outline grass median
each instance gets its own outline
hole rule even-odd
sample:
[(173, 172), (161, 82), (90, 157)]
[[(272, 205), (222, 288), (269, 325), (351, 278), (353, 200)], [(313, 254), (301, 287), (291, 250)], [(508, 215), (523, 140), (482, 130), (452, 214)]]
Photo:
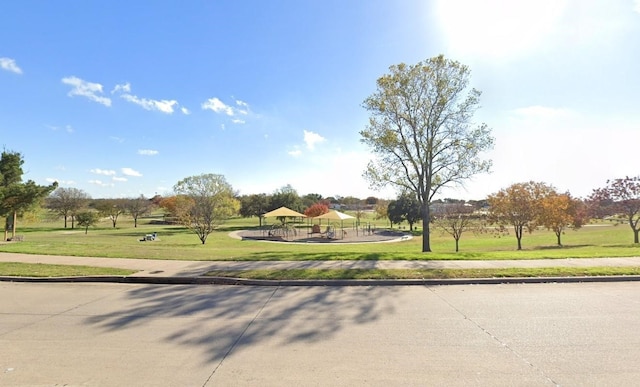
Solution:
[(66, 277), (89, 276), (126, 276), (134, 273), (137, 271), (124, 269), (114, 268), (96, 267), (77, 265), (66, 265), (30, 263), (4, 262), (0, 262), (0, 276), (21, 277)]
[(209, 276), (231, 278), (268, 280), (346, 280), (369, 279), (453, 279), (476, 278), (511, 278), (552, 277), (617, 276), (631, 276), (640, 275), (640, 267), (596, 267), (578, 268), (550, 267), (548, 268), (515, 268), (493, 269), (297, 269), (275, 270), (266, 269), (254, 270), (222, 270), (210, 271), (205, 275)]

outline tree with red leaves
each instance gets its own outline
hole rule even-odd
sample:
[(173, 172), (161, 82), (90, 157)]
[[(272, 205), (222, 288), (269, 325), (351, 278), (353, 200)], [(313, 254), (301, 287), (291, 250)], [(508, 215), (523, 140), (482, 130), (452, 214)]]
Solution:
[(621, 218), (623, 222), (627, 222), (634, 233), (634, 244), (640, 243), (640, 177), (630, 177), (626, 177), (607, 181), (607, 186), (602, 188), (595, 189), (589, 198), (590, 209), (594, 217), (617, 216)]
[(329, 209), (327, 205), (321, 202), (318, 202), (308, 207), (304, 212), (305, 215), (309, 218), (311, 218), (319, 216), (328, 212), (329, 212)]

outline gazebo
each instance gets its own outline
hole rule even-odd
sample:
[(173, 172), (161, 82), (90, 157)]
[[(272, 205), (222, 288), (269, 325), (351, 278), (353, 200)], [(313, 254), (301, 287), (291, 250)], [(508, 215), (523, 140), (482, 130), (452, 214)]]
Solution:
[[(269, 236), (277, 236), (288, 237), (289, 233), (289, 229), (287, 226), (286, 218), (292, 218), (307, 217), (303, 214), (288, 208), (284, 206), (281, 207), (276, 209), (268, 212), (261, 216), (265, 218), (270, 217), (282, 218), (282, 227), (277, 228), (273, 226), (269, 231)], [(294, 235), (296, 235), (295, 229), (293, 229)]]
[[(313, 218), (314, 219), (323, 219), (340, 221), (340, 225), (342, 233), (341, 237), (344, 238), (344, 234), (345, 234), (344, 230), (343, 221), (347, 219), (354, 219), (356, 218), (352, 216), (341, 212), (336, 210), (330, 210), (330, 211), (326, 213)], [(327, 235), (328, 239), (331, 236)]]

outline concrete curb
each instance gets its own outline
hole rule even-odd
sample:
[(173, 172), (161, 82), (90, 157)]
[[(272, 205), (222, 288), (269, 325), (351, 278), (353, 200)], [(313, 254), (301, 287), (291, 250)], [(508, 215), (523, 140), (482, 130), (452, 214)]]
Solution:
[(183, 285), (231, 285), (254, 286), (425, 286), (511, 284), (534, 283), (568, 283), (619, 282), (640, 281), (640, 276), (590, 276), (568, 277), (530, 277), (496, 278), (444, 279), (402, 279), (340, 280), (264, 280), (206, 276), (188, 277), (106, 276), (62, 277), (19, 277), (1, 276), (0, 282), (24, 282), (37, 283), (41, 282), (54, 283), (109, 283), (132, 284)]

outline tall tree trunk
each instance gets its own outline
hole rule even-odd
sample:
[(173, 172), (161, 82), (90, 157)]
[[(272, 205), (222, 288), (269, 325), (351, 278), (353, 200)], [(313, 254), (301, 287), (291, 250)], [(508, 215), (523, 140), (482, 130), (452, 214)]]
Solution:
[(639, 237), (640, 229), (634, 229), (634, 243), (636, 244), (640, 243)]
[(562, 247), (561, 238), (561, 231), (556, 231), (555, 234), (556, 232), (557, 240), (557, 245), (561, 247)]
[(67, 215), (64, 215), (64, 227), (66, 230), (67, 226)]
[(431, 252), (430, 243), (430, 211), (428, 202), (424, 202), (422, 205), (422, 217), (423, 233), (422, 252)]
[(455, 252), (459, 252), (459, 238), (456, 238), (455, 241)]
[(14, 211), (13, 215), (13, 219), (12, 236), (12, 240), (15, 240), (16, 232), (17, 217), (17, 213), (18, 212)]
[(523, 227), (521, 226), (514, 226), (517, 240), (517, 250), (522, 250), (522, 246), (521, 242), (523, 230)]

